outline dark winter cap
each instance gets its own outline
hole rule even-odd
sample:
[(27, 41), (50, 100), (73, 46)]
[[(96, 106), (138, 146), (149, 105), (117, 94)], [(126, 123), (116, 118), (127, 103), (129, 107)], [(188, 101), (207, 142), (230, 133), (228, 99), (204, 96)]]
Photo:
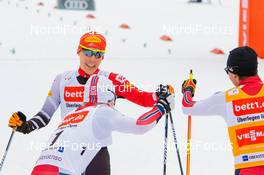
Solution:
[(251, 48), (247, 46), (243, 46), (245, 47), (240, 47), (233, 49), (230, 53), (228, 57), (226, 71), (236, 74), (240, 76), (254, 76), (258, 72), (257, 68), (258, 68), (258, 57), (256, 52)]

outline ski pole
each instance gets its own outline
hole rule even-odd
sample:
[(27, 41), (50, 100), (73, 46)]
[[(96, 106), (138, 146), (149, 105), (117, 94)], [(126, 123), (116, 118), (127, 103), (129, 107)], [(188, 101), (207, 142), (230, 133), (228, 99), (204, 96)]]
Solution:
[[(187, 155), (186, 170), (186, 175), (190, 175), (190, 146), (191, 142), (190, 144), (191, 140), (191, 116), (192, 115), (188, 114), (188, 124), (187, 139)], [(193, 78), (193, 74), (192, 70), (190, 70), (189, 79), (192, 80)]]
[(187, 141), (187, 156), (186, 171), (186, 175), (190, 175), (190, 148), (191, 134), (191, 117), (192, 116), (188, 115), (188, 126)]
[(179, 165), (180, 167), (181, 175), (184, 175), (182, 165), (181, 159), (178, 147), (178, 142), (177, 141), (176, 134), (174, 126), (174, 124), (171, 112), (169, 112), (170, 119), (172, 131), (173, 133), (174, 141), (176, 149), (178, 160)]
[(11, 142), (13, 138), (14, 134), (16, 130), (17, 129), (13, 129), (10, 137), (8, 143), (4, 154), (1, 161), (0, 166), (0, 172), (1, 172), (4, 162), (8, 152), (9, 148), (11, 144)]
[(166, 175), (167, 161), (167, 142), (168, 138), (167, 140), (168, 136), (168, 115), (166, 112), (165, 125), (165, 129), (164, 144), (164, 154), (163, 169), (163, 175)]

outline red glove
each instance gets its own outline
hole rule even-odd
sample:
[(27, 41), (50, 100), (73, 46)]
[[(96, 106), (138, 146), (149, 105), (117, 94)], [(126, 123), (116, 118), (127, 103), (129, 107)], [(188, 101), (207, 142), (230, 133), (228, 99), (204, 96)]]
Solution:
[(194, 79), (187, 79), (186, 81), (185, 79), (182, 85), (182, 91), (183, 95), (186, 91), (190, 91), (193, 98), (193, 95), (194, 97), (197, 81)]

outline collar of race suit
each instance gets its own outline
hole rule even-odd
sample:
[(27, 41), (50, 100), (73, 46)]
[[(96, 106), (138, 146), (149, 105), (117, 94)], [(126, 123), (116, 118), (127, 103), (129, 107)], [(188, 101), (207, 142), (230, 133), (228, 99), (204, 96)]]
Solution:
[[(78, 73), (81, 77), (89, 79), (89, 78), (91, 75), (86, 73), (85, 71), (80, 68), (78, 69)], [(97, 74), (99, 71), (99, 69), (98, 69), (92, 74)]]
[(242, 90), (249, 95), (256, 95), (261, 89), (263, 85), (263, 83), (259, 76), (251, 76), (253, 77), (249, 77), (245, 79), (241, 80), (239, 85), (242, 86)]

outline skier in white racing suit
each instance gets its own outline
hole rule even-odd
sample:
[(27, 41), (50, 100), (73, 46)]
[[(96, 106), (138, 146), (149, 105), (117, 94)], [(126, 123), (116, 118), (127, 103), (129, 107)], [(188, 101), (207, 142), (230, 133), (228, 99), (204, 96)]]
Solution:
[[(66, 115), (63, 120), (50, 138), (47, 144), (47, 148), (42, 151), (41, 155), (37, 161), (36, 165), (32, 172), (32, 175), (45, 175), (45, 173), (49, 173), (49, 175), (57, 175), (61, 174), (68, 175), (80, 175), (84, 174), (88, 164), (92, 162), (93, 159), (101, 148), (111, 145), (112, 141), (112, 132), (115, 131), (126, 133), (139, 134), (143, 134), (155, 127), (159, 120), (166, 112), (170, 112), (174, 107), (174, 94), (169, 92), (158, 100), (158, 101), (153, 108), (136, 119), (122, 114), (114, 108), (116, 96), (111, 81), (104, 77), (96, 75), (90, 78), (85, 89), (85, 99), (88, 103), (74, 111)], [(93, 172), (95, 174), (100, 175), (100, 173)]]
[[(84, 101), (84, 86), (91, 76), (95, 74), (103, 76), (111, 80), (115, 88), (115, 92), (117, 96), (128, 100), (138, 105), (146, 107), (153, 107), (159, 97), (159, 93), (153, 92), (146, 92), (139, 89), (122, 76), (116, 73), (100, 70), (99, 67), (104, 58), (106, 47), (106, 40), (104, 36), (95, 32), (90, 32), (83, 35), (80, 39), (77, 51), (77, 53), (80, 59), (80, 66), (78, 70), (72, 71), (67, 71), (56, 76), (43, 106), (37, 114), (26, 121), (17, 120), (15, 119), (24, 118), (26, 115), (19, 111), (14, 113), (10, 118), (9, 126), (13, 128), (19, 126), (16, 131), (26, 134), (44, 127), (47, 126), (56, 110), (60, 107), (61, 115), (62, 121), (68, 113), (76, 109), (82, 105)], [(87, 170), (87, 172), (93, 171), (93, 169), (99, 169), (102, 171), (108, 171), (109, 167), (109, 159), (107, 159), (107, 155), (109, 155), (107, 147), (103, 147), (98, 153), (93, 162)], [(101, 162), (103, 161), (106, 163), (98, 168), (97, 159)]]

